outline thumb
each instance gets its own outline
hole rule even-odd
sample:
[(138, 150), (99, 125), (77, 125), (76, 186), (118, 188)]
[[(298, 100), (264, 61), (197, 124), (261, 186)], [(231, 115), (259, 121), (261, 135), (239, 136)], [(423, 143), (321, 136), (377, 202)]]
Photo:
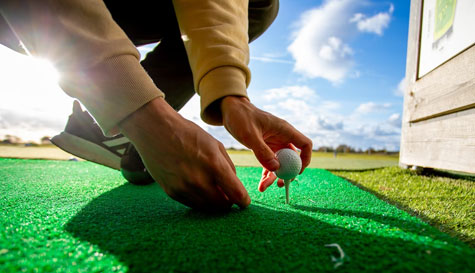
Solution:
[(263, 165), (262, 166), (270, 171), (274, 171), (278, 169), (280, 165), (275, 155), (275, 154), (265, 142), (259, 139), (257, 139), (253, 146), (251, 148), (259, 162)]

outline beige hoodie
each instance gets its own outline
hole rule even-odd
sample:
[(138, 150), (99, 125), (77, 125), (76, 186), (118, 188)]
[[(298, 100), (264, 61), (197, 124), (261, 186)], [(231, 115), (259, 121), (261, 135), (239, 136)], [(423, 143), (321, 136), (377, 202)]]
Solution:
[[(134, 45), (115, 22), (103, 2), (98, 0), (6, 0), (1, 5), (2, 14), (6, 19), (31, 54), (50, 59), (61, 74), (60, 85), (67, 94), (80, 100), (97, 121), (107, 136), (119, 133), (117, 124), (152, 99), (165, 96), (156, 86), (140, 64), (140, 56)], [(248, 35), (248, 0), (221, 1), (217, 0), (173, 0), (175, 10), (193, 74), (195, 89), (201, 97), (201, 116), (205, 122), (215, 125), (222, 125), (220, 110), (214, 102), (228, 95), (247, 96), (246, 90), (250, 81)]]

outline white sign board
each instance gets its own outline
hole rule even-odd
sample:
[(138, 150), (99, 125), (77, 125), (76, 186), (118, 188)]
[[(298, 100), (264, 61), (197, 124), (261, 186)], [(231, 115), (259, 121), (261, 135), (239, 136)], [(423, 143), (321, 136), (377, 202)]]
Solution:
[(475, 0), (423, 0), (423, 7), (420, 51), (418, 77), (420, 78), (448, 60), (475, 43)]

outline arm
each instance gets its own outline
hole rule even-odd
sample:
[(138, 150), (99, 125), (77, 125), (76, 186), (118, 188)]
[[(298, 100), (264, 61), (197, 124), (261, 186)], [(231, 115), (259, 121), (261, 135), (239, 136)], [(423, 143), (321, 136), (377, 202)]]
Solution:
[(174, 5), (181, 32), (183, 37), (194, 79), (194, 85), (201, 99), (201, 116), (204, 121), (213, 125), (223, 125), (219, 102), (223, 98), (227, 96), (236, 96), (247, 97), (247, 87), (250, 81), (250, 71), (248, 67), (249, 59), (248, 32), (248, 0), (223, 1), (217, 0), (202, 0), (198, 1), (180, 0), (173, 0)]
[[(266, 169), (271, 171), (276, 170), (279, 166), (274, 154), (277, 150), (293, 144), (302, 150), (301, 156), (303, 164), (302, 171), (310, 162), (312, 142), (285, 121), (261, 110), (252, 105), (247, 97), (246, 89), (250, 80), (250, 72), (248, 66), (249, 58), (248, 35), (248, 1), (243, 0), (229, 1), (206, 0), (200, 1), (174, 0), (174, 4), (193, 73), (195, 86), (201, 97), (201, 113), (203, 121), (215, 125), (224, 125), (231, 134), (245, 146), (253, 150), (258, 160)], [(263, 190), (267, 187), (259, 187)]]
[(47, 1), (33, 0), (24, 1), (6, 0), (0, 6), (0, 10), (21, 41), (32, 55), (49, 59), (61, 74), (60, 85), (67, 94), (80, 100), (96, 119), (105, 133), (113, 134), (118, 132), (118, 123), (149, 101), (157, 97), (163, 97), (163, 93), (157, 88), (139, 63), (140, 56), (135, 47), (125, 34), (113, 20), (109, 12), (102, 1), (92, 0)]
[(140, 154), (148, 171), (170, 197), (190, 207), (213, 209), (229, 208), (233, 203), (245, 208), (251, 201), (244, 187), (237, 177), (232, 163), (222, 145), (199, 127), (183, 118), (164, 101), (163, 95), (153, 83), (139, 63), (139, 54), (123, 32), (115, 23), (101, 0), (41, 1), (37, 0), (23, 1), (1, 1), (0, 11), (7, 19), (23, 42), (33, 55), (49, 58), (62, 73), (61, 85), (67, 93), (81, 100), (96, 119), (106, 133), (121, 132), (130, 139)]

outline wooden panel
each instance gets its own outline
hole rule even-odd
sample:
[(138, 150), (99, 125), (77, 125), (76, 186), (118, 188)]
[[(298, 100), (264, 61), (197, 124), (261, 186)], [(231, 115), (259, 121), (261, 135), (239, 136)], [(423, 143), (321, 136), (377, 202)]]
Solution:
[(418, 121), (466, 109), (475, 107), (475, 46), (473, 46), (455, 57), (418, 80), (411, 84), (411, 88), (407, 97), (407, 101), (409, 114), (409, 119), (411, 122)]
[(404, 104), (401, 140), (400, 163), (408, 165), (452, 170), (475, 173), (475, 46), (469, 48), (421, 78), (417, 78), (420, 39), (420, 33), (422, 10), (422, 0), (411, 0), (411, 6), (406, 71), (407, 86), (404, 96)]
[(415, 123), (405, 123), (403, 126), (404, 135), (401, 145), (401, 151), (400, 162), (407, 165), (413, 165), (425, 167), (444, 169), (475, 173), (475, 108)]
[[(417, 76), (419, 54), (420, 38), (421, 17), (422, 11), (422, 0), (412, 0), (410, 10), (410, 19), (408, 36), (408, 40), (406, 62), (406, 79), (407, 85), (404, 96), (405, 104), (410, 98), (410, 90), (412, 90), (417, 79), (416, 74)], [(407, 111), (404, 112), (407, 113)]]
[(405, 91), (404, 102), (404, 112), (403, 119), (406, 123), (410, 121), (415, 122), (475, 107), (475, 45), (457, 55), (421, 78), (417, 78), (420, 41), (420, 32), (422, 17), (423, 0), (412, 0), (411, 3), (406, 69), (406, 75), (407, 87)]

